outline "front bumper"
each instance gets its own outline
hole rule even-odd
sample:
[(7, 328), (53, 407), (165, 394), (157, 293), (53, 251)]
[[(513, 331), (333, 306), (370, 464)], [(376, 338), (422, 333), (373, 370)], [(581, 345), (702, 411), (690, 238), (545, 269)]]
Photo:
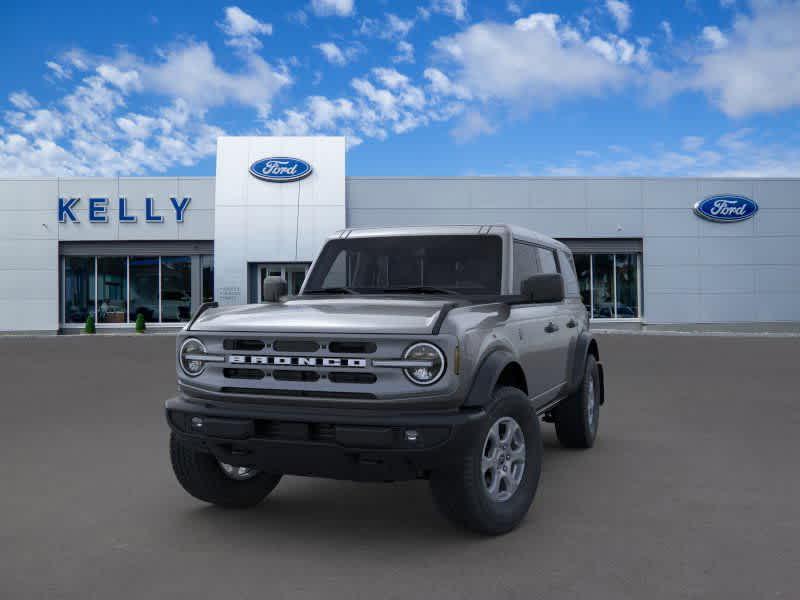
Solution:
[(462, 459), (473, 433), (487, 414), (482, 410), (406, 414), (372, 410), (323, 411), (264, 406), (222, 406), (184, 397), (173, 397), (166, 402), (167, 421), (174, 434), (197, 450), (209, 452), (221, 461), (232, 465), (253, 467), (267, 472), (354, 480), (391, 481), (426, 477), (430, 471), (444, 468)]

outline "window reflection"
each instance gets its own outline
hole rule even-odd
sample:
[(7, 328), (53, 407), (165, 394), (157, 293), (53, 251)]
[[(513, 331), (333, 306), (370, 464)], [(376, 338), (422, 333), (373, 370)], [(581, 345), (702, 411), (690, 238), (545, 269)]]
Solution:
[(98, 296), (97, 317), (97, 323), (126, 323), (127, 301), (127, 274), (126, 257), (98, 257), (97, 292)]
[(142, 314), (146, 322), (159, 322), (158, 284), (159, 256), (137, 257), (130, 257), (130, 321), (135, 321), (138, 315)]
[(213, 256), (209, 255), (202, 255), (201, 260), (202, 286), (202, 302), (211, 302), (214, 298), (214, 281), (213, 260)]
[(84, 323), (89, 315), (94, 315), (95, 307), (95, 258), (82, 256), (66, 256), (65, 261), (64, 292), (64, 318), (66, 323)]
[(638, 279), (638, 257), (634, 254), (618, 254), (615, 256), (616, 272), (616, 314), (617, 318), (635, 318), (639, 317)]
[(592, 284), (593, 292), (592, 294), (593, 318), (614, 318), (613, 283), (613, 255), (601, 254), (592, 254)]
[(162, 271), (161, 282), (161, 322), (180, 322), (189, 320), (191, 312), (191, 260), (189, 256), (162, 257), (161, 267)]
[(574, 254), (574, 260), (577, 273), (582, 301), (591, 312), (593, 318), (617, 319), (636, 318), (640, 317), (639, 269), (639, 254)]

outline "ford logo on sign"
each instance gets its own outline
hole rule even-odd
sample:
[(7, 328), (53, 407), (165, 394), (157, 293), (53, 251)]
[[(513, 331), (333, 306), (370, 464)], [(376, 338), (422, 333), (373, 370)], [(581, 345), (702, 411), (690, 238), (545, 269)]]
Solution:
[(758, 210), (758, 206), (755, 201), (744, 196), (726, 195), (714, 195), (698, 202), (694, 205), (694, 212), (699, 216), (708, 220), (718, 222), (736, 222), (745, 220), (753, 216)]
[(300, 180), (310, 175), (313, 169), (310, 164), (300, 159), (288, 157), (270, 157), (256, 161), (251, 165), (249, 170), (251, 174), (257, 178), (267, 181), (274, 182), (288, 182)]

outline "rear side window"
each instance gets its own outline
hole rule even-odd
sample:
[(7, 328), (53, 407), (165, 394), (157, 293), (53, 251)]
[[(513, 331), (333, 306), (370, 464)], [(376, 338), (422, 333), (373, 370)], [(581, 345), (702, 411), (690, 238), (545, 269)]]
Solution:
[(561, 271), (564, 278), (565, 288), (565, 295), (568, 297), (579, 297), (579, 286), (572, 255), (563, 251), (559, 251), (559, 261), (561, 265)]
[(543, 273), (557, 273), (559, 272), (555, 254), (553, 250), (548, 248), (537, 247), (537, 251), (539, 259), (541, 271)]
[(514, 262), (513, 293), (519, 294), (521, 289), (521, 282), (533, 275), (541, 272), (537, 254), (537, 247), (532, 245), (520, 242), (514, 242)]

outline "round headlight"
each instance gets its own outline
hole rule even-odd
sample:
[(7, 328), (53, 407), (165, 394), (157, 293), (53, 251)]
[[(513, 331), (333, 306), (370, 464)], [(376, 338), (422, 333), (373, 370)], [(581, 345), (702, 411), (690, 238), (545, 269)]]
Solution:
[(439, 348), (434, 345), (429, 343), (421, 342), (413, 345), (408, 348), (404, 354), (403, 359), (409, 361), (417, 361), (421, 364), (417, 366), (411, 366), (404, 369), (405, 375), (414, 383), (420, 385), (429, 385), (434, 383), (439, 380), (445, 371), (445, 359), (443, 354)]
[(180, 365), (185, 374), (191, 377), (195, 377), (201, 374), (205, 368), (205, 362), (201, 357), (206, 354), (206, 349), (202, 342), (194, 338), (189, 338), (184, 341), (180, 347), (179, 358)]

